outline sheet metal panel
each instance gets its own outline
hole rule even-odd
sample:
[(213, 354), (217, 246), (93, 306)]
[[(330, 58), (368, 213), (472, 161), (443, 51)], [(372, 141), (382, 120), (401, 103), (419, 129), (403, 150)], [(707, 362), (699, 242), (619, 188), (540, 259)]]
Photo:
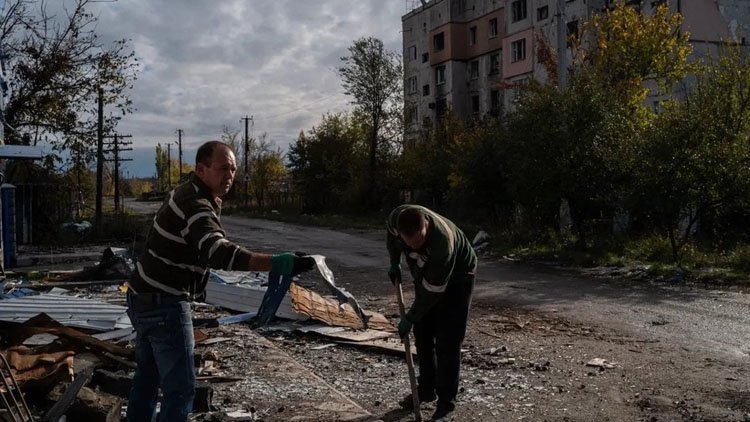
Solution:
[(24, 322), (40, 313), (45, 313), (63, 325), (81, 328), (86, 328), (104, 331), (130, 327), (130, 321), (126, 313), (126, 307), (73, 296), (54, 294), (41, 294), (39, 295), (0, 300), (0, 321)]

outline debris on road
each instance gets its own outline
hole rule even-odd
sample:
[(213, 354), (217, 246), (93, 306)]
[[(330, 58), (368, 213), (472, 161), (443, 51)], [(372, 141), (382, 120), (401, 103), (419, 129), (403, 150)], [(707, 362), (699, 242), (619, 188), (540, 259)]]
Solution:
[(594, 358), (586, 363), (586, 366), (595, 367), (597, 367), (603, 370), (604, 369), (612, 369), (617, 367), (617, 365), (604, 359), (600, 358)]

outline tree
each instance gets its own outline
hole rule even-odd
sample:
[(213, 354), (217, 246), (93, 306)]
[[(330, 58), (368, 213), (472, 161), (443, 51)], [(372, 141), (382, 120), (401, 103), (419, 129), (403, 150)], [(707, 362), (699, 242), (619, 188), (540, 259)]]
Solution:
[(346, 198), (351, 196), (352, 189), (356, 184), (360, 166), (361, 151), (358, 147), (358, 139), (362, 138), (362, 129), (351, 116), (344, 114), (326, 114), (319, 125), (309, 130), (307, 134), (301, 132), (295, 143), (291, 145), (288, 153), (289, 167), (296, 189), (301, 193), (306, 212), (317, 212), (339, 209), (344, 203)]
[[(137, 61), (126, 40), (119, 40), (105, 47), (96, 33), (97, 17), (87, 10), (91, 0), (74, 0), (63, 3), (64, 13), (49, 14), (47, 3), (30, 0), (10, 0), (3, 3), (0, 18), (0, 50), (3, 54), (3, 67), (11, 89), (4, 116), (6, 143), (35, 143), (43, 137), (47, 137), (56, 149), (67, 149), (71, 142), (78, 140), (91, 144), (95, 139), (97, 97), (100, 89), (106, 105), (114, 106), (118, 111), (107, 116), (106, 127), (111, 130), (122, 115), (131, 112), (131, 102), (126, 93), (132, 86), (138, 66)], [(32, 8), (38, 9), (38, 14), (31, 13)]]
[(273, 142), (267, 140), (267, 135), (264, 133), (259, 139), (252, 156), (252, 168), (250, 181), (250, 185), (258, 205), (262, 210), (266, 205), (266, 200), (271, 194), (276, 193), (280, 190), (280, 184), (286, 173), (280, 149), (273, 150)]
[(613, 10), (594, 16), (574, 45), (575, 56), (569, 84), (563, 87), (530, 85), (521, 98), (518, 107), (508, 115), (508, 142), (505, 148), (509, 174), (509, 189), (528, 210), (545, 219), (555, 215), (562, 200), (568, 201), (580, 246), (586, 245), (586, 222), (603, 214), (612, 215), (615, 209), (625, 207), (633, 186), (639, 159), (637, 146), (644, 133), (654, 123), (655, 113), (644, 102), (652, 86), (658, 94), (684, 77), (693, 66), (686, 61), (690, 50), (687, 35), (680, 32), (681, 16), (670, 14), (664, 6), (658, 7), (652, 15), (645, 15), (619, 1)]
[(157, 191), (166, 191), (171, 185), (170, 181), (175, 179), (170, 179), (172, 171), (171, 168), (171, 161), (168, 155), (168, 149), (163, 147), (159, 142), (155, 148), (156, 188)]
[[(684, 100), (664, 103), (664, 110), (643, 140), (639, 152), (642, 161), (633, 192), (633, 210), (650, 221), (669, 236), (674, 261), (680, 263), (680, 252), (698, 220), (713, 215), (726, 215), (737, 210), (747, 209), (750, 192), (750, 83), (750, 64), (741, 54), (738, 46), (729, 46), (701, 72), (697, 73), (697, 81)], [(681, 221), (685, 223), (682, 231), (677, 230)], [(720, 239), (729, 233), (719, 233)]]
[[(240, 131), (224, 126), (222, 130), (221, 141), (228, 145), (234, 153), (236, 158), (237, 170), (235, 177), (236, 182), (235, 185), (239, 187), (234, 189), (241, 191), (240, 198), (247, 203), (246, 199), (249, 198), (249, 192), (244, 189), (247, 187), (245, 180), (250, 178), (246, 174), (244, 165), (245, 161), (245, 152), (243, 142), (239, 137)], [(255, 139), (251, 137), (248, 140), (248, 163), (255, 152), (257, 148)], [(252, 166), (248, 164), (251, 170)]]
[(368, 185), (367, 189), (368, 197), (367, 205), (372, 208), (378, 204), (378, 192), (382, 186), (383, 174), (378, 174), (378, 155), (386, 139), (384, 131), (394, 120), (398, 121), (403, 117), (399, 108), (403, 74), (401, 60), (397, 53), (386, 50), (381, 40), (370, 37), (357, 39), (349, 49), (349, 56), (342, 57), (343, 66), (337, 69), (340, 76), (345, 93), (353, 97), (352, 102), (355, 106), (355, 111), (366, 118), (368, 128)]
[(452, 162), (455, 157), (454, 141), (464, 129), (464, 124), (450, 112), (434, 129), (423, 131), (419, 139), (405, 147), (398, 164), (402, 186), (415, 194), (415, 201), (436, 209), (444, 205), (450, 186), (449, 178), (452, 168)]
[(507, 154), (505, 150), (508, 138), (507, 131), (500, 119), (491, 119), (487, 121), (473, 126), (462, 132), (458, 133), (453, 142), (453, 153), (450, 162), (450, 174), (448, 178), (452, 191), (456, 192), (457, 200), (468, 208), (487, 213), (491, 217), (493, 222), (499, 221), (503, 210), (510, 208), (510, 198), (508, 193)]
[(574, 72), (579, 73), (579, 77), (596, 84), (602, 89), (609, 91), (609, 95), (619, 95), (634, 107), (641, 107), (651, 89), (655, 89), (655, 94), (671, 93), (674, 83), (682, 80), (687, 73), (695, 70), (695, 66), (687, 60), (692, 50), (689, 40), (690, 34), (682, 31), (681, 25), (683, 18), (679, 13), (672, 13), (665, 4), (658, 5), (651, 14), (646, 14), (620, 0), (616, 3), (614, 8), (602, 14), (595, 14), (584, 28), (580, 38), (574, 40)]

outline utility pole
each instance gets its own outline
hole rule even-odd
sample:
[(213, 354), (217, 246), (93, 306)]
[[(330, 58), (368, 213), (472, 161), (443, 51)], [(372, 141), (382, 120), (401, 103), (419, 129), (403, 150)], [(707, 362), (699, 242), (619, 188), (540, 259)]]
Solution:
[(179, 184), (182, 180), (182, 138), (183, 130), (181, 129), (177, 129), (176, 131), (178, 135), (178, 156), (179, 160), (178, 177), (178, 182)]
[(557, 0), (557, 37), (558, 75), (558, 85), (560, 89), (564, 88), (566, 84), (567, 78), (567, 26), (565, 20), (565, 16), (566, 0)]
[(167, 185), (167, 189), (171, 190), (171, 143), (168, 142), (167, 145), (168, 150), (167, 163), (167, 178), (168, 176)]
[(102, 206), (103, 184), (103, 165), (104, 161), (103, 150), (103, 130), (103, 89), (99, 86), (97, 99), (98, 105), (97, 128), (97, 153), (96, 176), (96, 188), (95, 211), (95, 226), (98, 234), (102, 234)]
[(249, 196), (248, 191), (250, 177), (249, 172), (248, 160), (249, 150), (248, 123), (249, 121), (253, 121), (253, 116), (248, 117), (247, 115), (240, 120), (245, 122), (244, 154), (244, 197), (245, 206), (248, 206), (248, 200)]
[(132, 148), (122, 148), (121, 145), (131, 145), (133, 142), (121, 142), (121, 138), (131, 138), (133, 135), (118, 135), (116, 132), (113, 136), (113, 142), (107, 145), (112, 145), (112, 149), (104, 151), (113, 153), (113, 159), (107, 160), (115, 162), (114, 179), (114, 207), (116, 212), (121, 212), (120, 201), (119, 176), (119, 164), (123, 161), (132, 161), (132, 159), (124, 159), (120, 158), (120, 152), (125, 151), (132, 151)]

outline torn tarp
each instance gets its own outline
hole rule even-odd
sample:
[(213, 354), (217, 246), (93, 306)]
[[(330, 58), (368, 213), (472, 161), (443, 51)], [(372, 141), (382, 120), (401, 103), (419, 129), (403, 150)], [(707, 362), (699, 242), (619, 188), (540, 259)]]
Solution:
[(353, 295), (342, 288), (336, 286), (334, 279), (333, 272), (328, 267), (325, 262), (325, 257), (321, 255), (312, 255), (322, 276), (326, 281), (330, 291), (336, 297), (339, 302), (339, 307), (343, 309), (343, 305), (348, 303), (360, 319), (365, 329), (368, 327), (369, 316), (366, 315)]

